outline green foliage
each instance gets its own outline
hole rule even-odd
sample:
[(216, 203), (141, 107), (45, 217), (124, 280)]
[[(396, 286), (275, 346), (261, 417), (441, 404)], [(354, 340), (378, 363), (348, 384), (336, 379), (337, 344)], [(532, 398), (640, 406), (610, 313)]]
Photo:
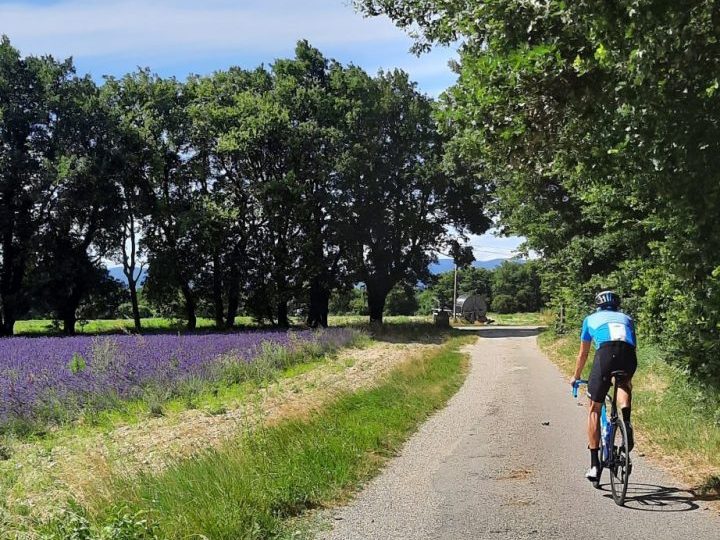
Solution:
[(385, 312), (389, 315), (415, 315), (419, 307), (414, 288), (406, 283), (393, 288), (388, 295), (385, 306)]
[(537, 263), (533, 261), (523, 263), (505, 262), (492, 272), (493, 296), (491, 303), (491, 309), (500, 313), (521, 312), (532, 312), (539, 311), (544, 304), (541, 292), (541, 284)]
[(72, 509), (66, 511), (46, 526), (46, 533), (41, 537), (45, 540), (159, 540), (155, 530), (141, 512), (131, 514), (122, 508), (103, 527), (92, 527), (84, 512)]
[(75, 353), (70, 361), (68, 365), (68, 368), (72, 374), (77, 374), (85, 370), (87, 366), (87, 363), (83, 356), (78, 353)]
[[(0, 334), (12, 334), (15, 321), (23, 315), (55, 317), (65, 334), (75, 334), (77, 320), (115, 316), (119, 310), (133, 318), (135, 330), (140, 330), (144, 314), (139, 292), (157, 314), (185, 321), (188, 329), (195, 330), (199, 316), (211, 317), (218, 328), (231, 327), (241, 311), (263, 321), (289, 327), (291, 311), (305, 311), (309, 326), (326, 326), (330, 293), (364, 282), (369, 313), (381, 320), (386, 297), (396, 284), (424, 277), (432, 253), (442, 246), (463, 261), (470, 253), (448, 237), (450, 226), (462, 233), (484, 231), (490, 223), (481, 211), (488, 194), (467, 175), (451, 173), (443, 162), (444, 139), (438, 132), (433, 100), (421, 93), (401, 70), (374, 75), (329, 59), (305, 41), (298, 42), (294, 57), (252, 70), (233, 68), (181, 81), (157, 76), (145, 68), (98, 85), (90, 78), (77, 76), (71, 61), (21, 56), (5, 37), (0, 44), (0, 171), (4, 186), (0, 206)], [(125, 290), (109, 278), (100, 261), (109, 259), (119, 263), (130, 286)], [(147, 284), (138, 283), (146, 263), (149, 267)], [(410, 306), (395, 307), (391, 311), (410, 312)]]
[[(429, 281), (427, 292), (423, 293), (423, 305), (428, 306), (430, 310), (437, 307), (442, 306), (452, 311), (455, 271), (448, 271), (432, 277)], [(492, 271), (483, 268), (467, 267), (458, 269), (458, 279), (457, 292), (458, 296), (465, 294), (484, 294), (490, 299), (493, 293), (492, 288)]]
[[(545, 304), (541, 289), (541, 281), (538, 271), (538, 263), (534, 261), (519, 262), (507, 261), (494, 270), (471, 267), (458, 269), (458, 296), (465, 294), (483, 294), (488, 298), (492, 310), (499, 313), (528, 312), (539, 311)], [(421, 304), (428, 312), (439, 305), (452, 309), (454, 278), (454, 271), (441, 273), (433, 279), (429, 288), (421, 294)]]
[(626, 306), (644, 328), (707, 381), (720, 382), (720, 298), (715, 270), (720, 266), (720, 180), (720, 93), (716, 92), (720, 58), (717, 5), (713, 0), (673, 3), (660, 0), (601, 3), (585, 2), (504, 0), (495, 2), (356, 0), (368, 14), (386, 13), (401, 26), (414, 29), (421, 37), (418, 45), (461, 42), (458, 82), (440, 99), (439, 124), (450, 139), (445, 160), (473, 172), (494, 196), (494, 209), (505, 232), (527, 237), (526, 248), (542, 254), (544, 285), (557, 308), (562, 307), (568, 324), (575, 325), (590, 309), (593, 291), (613, 286), (626, 298)]
[[(120, 317), (127, 318), (132, 318), (133, 314), (132, 309), (132, 303), (126, 302), (119, 305), (117, 309), (117, 313)], [(149, 318), (153, 316), (153, 312), (151, 308), (148, 304), (139, 304), (138, 308), (140, 317), (144, 319)]]
[(519, 304), (514, 297), (506, 294), (498, 294), (493, 298), (492, 305), (492, 309), (498, 313), (502, 314), (515, 313), (513, 312), (523, 311), (518, 308)]

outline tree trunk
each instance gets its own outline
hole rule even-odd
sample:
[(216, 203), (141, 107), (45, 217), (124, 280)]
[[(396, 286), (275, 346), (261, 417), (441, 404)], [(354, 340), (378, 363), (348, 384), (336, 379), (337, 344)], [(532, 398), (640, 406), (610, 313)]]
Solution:
[(2, 318), (0, 326), (0, 336), (12, 336), (14, 332), (14, 325), (15, 321), (10, 314), (5, 313)]
[(185, 302), (187, 324), (186, 329), (193, 332), (197, 327), (196, 304), (192, 291), (187, 283), (182, 285), (181, 289)]
[(22, 292), (23, 279), (25, 272), (25, 257), (17, 253), (17, 249), (12, 245), (12, 238), (6, 237), (2, 243), (3, 261), (3, 269), (0, 278), (0, 303), (2, 310), (0, 317), (0, 336), (12, 336), (14, 332), (14, 325), (19, 315), (21, 315), (24, 310)]
[(75, 327), (77, 319), (76, 312), (77, 304), (70, 298), (68, 298), (65, 305), (61, 309), (58, 314), (63, 323), (62, 333), (69, 336), (75, 335), (76, 331)]
[(330, 291), (324, 285), (318, 276), (311, 281), (309, 309), (307, 324), (312, 328), (319, 326), (326, 328), (328, 325), (328, 318)]
[(290, 323), (288, 315), (288, 300), (279, 300), (277, 303), (277, 325), (282, 328), (290, 328)]
[(15, 313), (14, 304), (12, 300), (12, 295), (3, 295), (2, 299), (2, 313), (0, 317), (0, 336), (12, 336), (14, 331)]
[(58, 311), (58, 313), (63, 322), (63, 334), (70, 336), (75, 335), (76, 332), (75, 327), (77, 319), (77, 311), (84, 294), (84, 284), (76, 284), (72, 292)]
[(372, 286), (367, 283), (368, 302), (369, 316), (371, 325), (375, 324), (380, 325), (383, 323), (383, 314), (387, 295), (390, 290), (384, 287)]
[(239, 303), (239, 282), (236, 269), (231, 269), (230, 280), (228, 292), (228, 302), (226, 320), (226, 328), (233, 328), (235, 325), (235, 317), (236, 319)]
[(219, 329), (223, 329), (225, 325), (224, 307), (222, 293), (223, 293), (221, 268), (220, 258), (218, 254), (214, 252), (213, 257), (213, 295), (214, 315), (216, 327)]
[(134, 280), (129, 280), (128, 286), (129, 285), (132, 308), (133, 317), (135, 330), (139, 332), (142, 328), (141, 325), (141, 321), (139, 309), (139, 305), (136, 284)]
[(63, 334), (70, 336), (74, 336), (76, 332), (75, 328), (76, 320), (76, 316), (74, 312), (67, 312), (63, 319)]

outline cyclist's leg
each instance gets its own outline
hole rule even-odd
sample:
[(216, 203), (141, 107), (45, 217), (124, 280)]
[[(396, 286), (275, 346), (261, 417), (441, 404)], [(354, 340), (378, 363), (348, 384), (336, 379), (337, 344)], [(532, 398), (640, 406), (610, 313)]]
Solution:
[(588, 409), (589, 410), (587, 427), (588, 445), (588, 449), (598, 449), (600, 446), (600, 416), (602, 404), (591, 400), (590, 399)]
[(623, 381), (619, 382), (618, 386), (617, 399), (617, 404), (619, 409), (622, 410), (626, 408), (631, 408), (632, 400), (632, 375)]
[(635, 348), (629, 346), (621, 349), (621, 352), (617, 358), (613, 368), (625, 371), (628, 375), (624, 379), (617, 381), (617, 405), (621, 413), (626, 426), (628, 438), (628, 450), (632, 450), (634, 446), (634, 431), (631, 422), (632, 388), (632, 379), (637, 367), (637, 361)]
[(591, 465), (586, 474), (586, 478), (594, 482), (598, 481), (601, 468), (599, 462), (599, 453), (601, 432), (600, 425), (600, 416), (604, 400), (610, 386), (609, 367), (605, 352), (601, 347), (596, 351), (592, 368), (588, 381), (588, 392), (590, 396), (590, 400), (588, 406), (588, 422), (587, 426), (588, 446), (590, 453)]

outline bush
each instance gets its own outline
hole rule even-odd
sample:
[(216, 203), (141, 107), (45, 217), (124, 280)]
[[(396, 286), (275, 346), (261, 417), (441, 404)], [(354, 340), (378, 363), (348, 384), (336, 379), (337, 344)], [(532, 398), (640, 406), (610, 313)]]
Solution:
[[(122, 304), (118, 307), (118, 315), (123, 318), (131, 319), (133, 317), (132, 306), (131, 302), (127, 302)], [(153, 312), (149, 306), (140, 303), (139, 308), (140, 318), (149, 318), (153, 316)]]
[(419, 307), (415, 292), (413, 287), (406, 284), (399, 284), (391, 290), (386, 299), (385, 313), (389, 315), (401, 315), (408, 316), (415, 315)]
[(518, 311), (518, 305), (515, 299), (508, 295), (501, 294), (496, 296), (495, 296), (492, 302), (492, 309), (496, 312), (502, 314), (513, 313)]

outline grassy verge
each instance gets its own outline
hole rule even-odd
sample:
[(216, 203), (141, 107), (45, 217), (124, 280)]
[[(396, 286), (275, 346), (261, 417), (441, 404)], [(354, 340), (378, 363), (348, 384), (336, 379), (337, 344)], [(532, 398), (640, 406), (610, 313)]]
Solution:
[(549, 321), (553, 314), (546, 312), (530, 312), (528, 313), (514, 313), (510, 314), (488, 313), (488, 317), (494, 320), (494, 323), (500, 325), (511, 325), (525, 326), (548, 325)]
[[(79, 321), (76, 327), (76, 333), (83, 335), (114, 334), (134, 331), (134, 322), (130, 319), (104, 319), (100, 320)], [(15, 334), (23, 336), (39, 336), (60, 334), (61, 330), (58, 321), (47, 319), (17, 321), (15, 325)], [(142, 319), (142, 333), (182, 332), (185, 330), (185, 321), (158, 317)], [(338, 315), (329, 317), (329, 326), (365, 325), (368, 321), (368, 316), (352, 315), (344, 316)], [(407, 325), (415, 323), (431, 322), (433, 317), (425, 316), (390, 316), (385, 318), (385, 324), (392, 325)], [(247, 329), (260, 327), (251, 317), (244, 316), (235, 318), (236, 329)], [(217, 329), (214, 319), (199, 317), (197, 321), (197, 331), (211, 331)], [(292, 323), (301, 326), (305, 323), (304, 318), (292, 318)]]
[(160, 474), (131, 479), (118, 478), (109, 488), (110, 495), (84, 509), (77, 509), (51, 525), (47, 532), (51, 538), (105, 538), (103, 531), (117, 530), (116, 539), (161, 538), (197, 538), (220, 539), (265, 538), (283, 534), (285, 521), (308, 509), (326, 505), (347, 495), (348, 491), (375, 474), (383, 462), (396, 451), (417, 425), (438, 408), (458, 389), (465, 375), (467, 362), (459, 347), (474, 337), (453, 338), (439, 350), (404, 365), (395, 371), (379, 387), (345, 396), (305, 419), (291, 420), (246, 434), (218, 449), (178, 462)]
[[(665, 361), (663, 351), (652, 345), (644, 345), (638, 348), (638, 370), (633, 380), (633, 421), (639, 441), (638, 448), (695, 486), (698, 495), (712, 497), (720, 496), (720, 395), (701, 388), (687, 373)], [(559, 337), (549, 332), (540, 335), (540, 344), (553, 361), (567, 374), (571, 375), (574, 368), (578, 344), (576, 337)], [(584, 373), (589, 374), (591, 366), (590, 361)]]
[[(130, 319), (102, 319), (102, 320), (79, 321), (76, 328), (77, 333), (90, 335), (120, 333), (134, 331), (134, 322)], [(15, 334), (29, 336), (51, 335), (61, 333), (57, 322), (49, 319), (38, 319), (17, 321), (15, 325)], [(177, 331), (183, 331), (185, 326), (183, 321), (157, 317), (142, 319), (143, 333)], [(215, 328), (215, 319), (203, 318), (197, 318), (197, 330), (211, 330)], [(252, 327), (257, 326), (251, 317), (237, 317), (235, 323), (239, 327)]]

